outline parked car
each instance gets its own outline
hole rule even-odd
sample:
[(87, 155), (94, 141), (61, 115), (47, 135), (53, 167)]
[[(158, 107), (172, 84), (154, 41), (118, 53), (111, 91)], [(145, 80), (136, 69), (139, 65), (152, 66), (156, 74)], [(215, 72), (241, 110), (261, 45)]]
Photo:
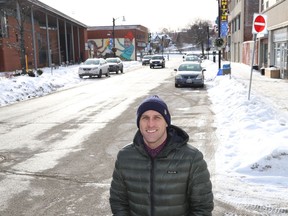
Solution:
[(123, 71), (124, 66), (122, 60), (118, 57), (109, 57), (111, 58), (106, 58), (106, 60), (108, 64), (109, 68), (109, 72), (116, 72), (116, 74), (118, 74), (120, 70), (121, 73), (123, 73), (124, 69)]
[(202, 62), (202, 58), (200, 58), (200, 55), (195, 53), (188, 53), (184, 55), (183, 56), (183, 61), (188, 61), (186, 60), (190, 61), (188, 60), (193, 61), (195, 61), (196, 57), (198, 59), (200, 63)]
[(145, 55), (144, 57), (143, 55), (142, 61), (142, 65), (149, 65), (150, 64), (150, 60), (152, 56), (153, 55)]
[(165, 68), (165, 60), (164, 56), (160, 55), (153, 55), (150, 60), (150, 68), (155, 68), (153, 67), (159, 66), (163, 68)]
[(176, 70), (175, 79), (175, 87), (187, 86), (192, 87), (199, 87), (203, 88), (204, 86), (204, 71), (206, 71), (206, 70), (202, 68), (201, 64), (196, 62), (187, 62), (189, 61), (181, 63), (177, 69), (174, 69), (175, 72)]
[(79, 67), (78, 73), (80, 78), (84, 78), (82, 77), (87, 76), (91, 77), (96, 76), (100, 78), (103, 76), (101, 75), (106, 75), (107, 78), (109, 75), (110, 77), (108, 68), (109, 66), (106, 60), (102, 58), (89, 58), (82, 64)]
[(202, 62), (200, 58), (196, 55), (187, 55), (189, 56), (184, 56), (186, 57), (182, 60), (184, 61), (188, 61), (197, 62), (201, 63)]

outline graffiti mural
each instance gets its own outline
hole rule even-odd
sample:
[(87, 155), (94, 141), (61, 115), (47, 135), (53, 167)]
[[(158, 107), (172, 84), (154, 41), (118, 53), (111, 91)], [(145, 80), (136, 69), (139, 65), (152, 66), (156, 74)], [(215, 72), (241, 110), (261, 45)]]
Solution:
[[(115, 38), (115, 47), (117, 51), (116, 52), (116, 56), (118, 56), (123, 60), (135, 60), (135, 43), (134, 36), (132, 32), (128, 32), (124, 37), (125, 38)], [(104, 39), (92, 39), (88, 40), (89, 56), (90, 57), (100, 57), (107, 58), (105, 57), (113, 56), (112, 47), (113, 49), (113, 39), (111, 38), (106, 38)]]

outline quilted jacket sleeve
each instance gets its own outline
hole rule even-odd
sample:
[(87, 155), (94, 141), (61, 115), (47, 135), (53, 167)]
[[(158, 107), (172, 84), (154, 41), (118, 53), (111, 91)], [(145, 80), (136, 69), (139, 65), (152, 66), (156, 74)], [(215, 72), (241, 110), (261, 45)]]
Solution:
[(201, 152), (197, 151), (191, 166), (190, 173), (189, 193), (190, 195), (190, 215), (193, 216), (208, 216), (212, 215), (212, 211), (214, 207), (213, 198), (212, 188), (212, 184), (210, 180), (210, 175), (205, 161)]
[(118, 159), (117, 159), (114, 170), (111, 184), (110, 191), (110, 204), (112, 212), (113, 215), (118, 216), (125, 216), (129, 215), (129, 206), (127, 194), (125, 185), (120, 173), (118, 163)]

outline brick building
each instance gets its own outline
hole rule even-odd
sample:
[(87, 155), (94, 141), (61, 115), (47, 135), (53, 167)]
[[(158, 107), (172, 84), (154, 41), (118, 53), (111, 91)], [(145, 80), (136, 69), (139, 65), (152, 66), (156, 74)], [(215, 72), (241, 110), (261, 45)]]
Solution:
[[(252, 56), (253, 44), (253, 36), (252, 31), (253, 17), (254, 13), (259, 13), (259, 0), (228, 0), (228, 4), (229, 12), (228, 18), (230, 33), (229, 31), (228, 42), (230, 57), (227, 53), (231, 61), (244, 63), (249, 65), (251, 61)], [(258, 60), (257, 54), (253, 63), (257, 64)]]
[(287, 11), (288, 5), (288, 0), (261, 0), (259, 12), (267, 16), (267, 24), (268, 34), (263, 36), (259, 38), (258, 43), (260, 48), (259, 51), (259, 65), (264, 67), (268, 67), (272, 65), (276, 67), (279, 71), (279, 78), (288, 79), (288, 15)]
[(250, 65), (252, 56), (253, 46), (253, 37), (252, 33), (253, 15), (256, 14), (261, 14), (266, 15), (267, 19), (266, 27), (268, 31), (267, 34), (257, 34), (256, 47), (255, 51), (254, 66), (256, 66), (263, 71), (267, 69), (271, 70), (271, 66), (274, 66), (277, 73), (277, 78), (288, 79), (288, 13), (286, 12), (288, 5), (288, 0), (228, 0), (229, 14), (228, 18), (230, 31), (227, 38), (229, 50), (226, 54), (229, 58), (228, 59), (235, 62), (239, 62)]
[(37, 0), (0, 0), (0, 71), (13, 71), (18, 69), (46, 67), (53, 64), (58, 65), (65, 63), (72, 63), (80, 61), (87, 58), (89, 52), (85, 50), (85, 42), (87, 42), (87, 26)]
[[(112, 55), (114, 49), (116, 55), (121, 57), (124, 60), (137, 60), (137, 54), (141, 53), (146, 47), (148, 39), (148, 29), (140, 25), (127, 25), (101, 26), (89, 27), (53, 8), (37, 0), (0, 0), (0, 71), (13, 71), (21, 69), (35, 69), (43, 67), (50, 67), (54, 65), (58, 65), (74, 63), (85, 61), (89, 57), (107, 57)], [(115, 44), (115, 49), (112, 48)]]

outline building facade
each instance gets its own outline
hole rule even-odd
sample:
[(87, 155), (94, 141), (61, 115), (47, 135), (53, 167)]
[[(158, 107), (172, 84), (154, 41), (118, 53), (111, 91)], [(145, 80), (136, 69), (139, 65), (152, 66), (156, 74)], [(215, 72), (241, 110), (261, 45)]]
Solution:
[[(249, 0), (229, 0), (228, 3), (229, 13), (228, 17), (229, 27), (229, 31), (227, 43), (228, 43), (230, 55), (227, 54), (227, 56), (230, 56), (230, 60), (234, 62), (239, 62), (244, 63), (249, 65), (251, 61), (252, 56), (253, 42), (253, 36), (252, 31), (253, 17), (254, 13), (258, 13), (259, 9), (259, 1)], [(256, 54), (254, 63), (257, 64), (257, 56)]]
[(256, 47), (255, 52), (254, 65), (261, 69), (273, 67), (280, 71), (279, 78), (288, 79), (288, 15), (287, 11), (288, 5), (288, 0), (259, 0), (255, 1), (249, 0), (229, 0), (229, 33), (227, 39), (230, 55), (230, 60), (234, 62), (239, 62), (250, 65), (252, 56), (254, 41), (253, 43), (252, 27), (254, 14), (261, 14), (266, 15), (267, 19), (266, 25), (268, 34), (256, 34)]
[(0, 0), (0, 71), (13, 71), (21, 69), (24, 70), (42, 67), (48, 67), (52, 65), (58, 65), (70, 63), (79, 62), (87, 58), (89, 52), (85, 50), (85, 42), (87, 42), (87, 26), (46, 5), (39, 1), (35, 0)]
[(259, 62), (263, 67), (276, 66), (280, 71), (280, 78), (284, 79), (288, 79), (288, 70), (287, 72), (288, 64), (287, 66), (288, 60), (288, 15), (287, 11), (288, 5), (288, 0), (260, 0), (261, 2), (259, 9), (260, 13), (267, 15), (267, 24), (268, 34), (261, 37), (258, 42), (260, 48), (259, 51)]
[(71, 64), (85, 61), (88, 57), (106, 57), (114, 55), (113, 50), (115, 51), (115, 55), (119, 56), (124, 60), (137, 60), (137, 54), (141, 53), (147, 45), (148, 37), (148, 29), (140, 25), (119, 25), (103, 26), (89, 27), (45, 4), (37, 0), (0, 0), (0, 71), (9, 71), (33, 69), (44, 67), (50, 67), (55, 65)]

